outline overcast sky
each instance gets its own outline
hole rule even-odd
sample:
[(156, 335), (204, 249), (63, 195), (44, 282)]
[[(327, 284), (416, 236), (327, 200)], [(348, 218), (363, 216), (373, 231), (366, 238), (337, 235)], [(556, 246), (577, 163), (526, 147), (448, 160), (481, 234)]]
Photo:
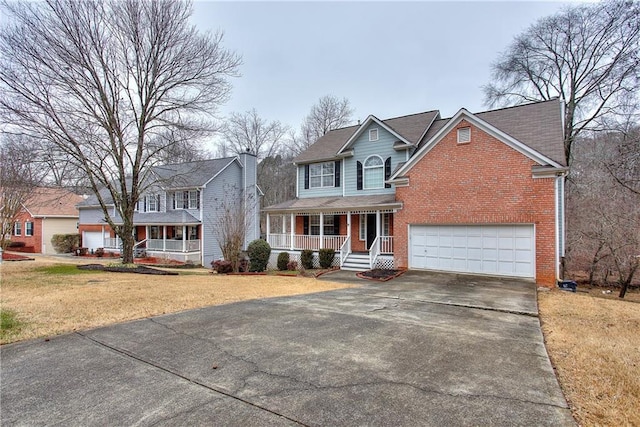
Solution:
[(221, 113), (242, 112), (255, 108), (261, 117), (271, 120), (278, 120), (297, 129), (311, 107), (321, 96), (329, 94), (348, 98), (355, 111), (354, 118), (364, 120), (370, 113), (382, 119), (436, 109), (440, 110), (443, 117), (449, 117), (463, 107), (475, 112), (485, 110), (481, 88), (489, 79), (490, 65), (513, 38), (541, 17), (555, 13), (563, 7), (563, 3), (553, 2), (234, 2), (217, 2), (195, 1), (193, 22), (202, 30), (223, 30), (225, 34), (224, 45), (242, 55), (241, 77), (233, 80), (232, 99), (221, 109)]

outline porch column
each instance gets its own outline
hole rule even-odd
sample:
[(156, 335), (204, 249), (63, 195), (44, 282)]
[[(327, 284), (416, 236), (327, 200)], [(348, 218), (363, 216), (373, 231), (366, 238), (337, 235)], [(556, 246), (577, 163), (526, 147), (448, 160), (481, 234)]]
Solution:
[[(295, 224), (295, 218), (293, 213), (291, 213), (290, 216), (290, 250), (294, 250)], [(283, 218), (283, 224), (284, 222), (284, 216)]]
[(187, 231), (187, 227), (188, 226), (184, 225), (182, 227), (183, 230), (182, 235), (182, 251), (185, 252), (186, 252), (186, 243)]
[(166, 251), (166, 226), (163, 226), (162, 231), (163, 229), (163, 251)]
[(266, 220), (266, 241), (269, 242), (270, 242), (270, 215), (271, 214), (267, 213)]
[(346, 222), (347, 230), (347, 238), (349, 241), (349, 246), (347, 249), (350, 254), (351, 250), (351, 211), (348, 211), (347, 214), (347, 224)]
[(379, 210), (377, 210), (376, 213), (376, 238), (380, 237), (381, 233), (381, 214)]
[(319, 248), (317, 249), (322, 249), (324, 246), (324, 216), (323, 212), (320, 212), (319, 216), (320, 228), (320, 236), (319, 234), (320, 239)]
[(101, 234), (103, 243), (102, 246), (103, 247), (105, 247), (105, 236), (104, 238), (105, 233), (105, 229), (104, 225), (100, 228), (102, 228)]

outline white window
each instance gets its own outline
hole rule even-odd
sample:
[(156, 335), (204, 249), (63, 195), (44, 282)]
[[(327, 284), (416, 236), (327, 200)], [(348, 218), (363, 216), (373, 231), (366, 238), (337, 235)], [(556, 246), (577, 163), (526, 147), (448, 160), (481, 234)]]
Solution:
[(381, 232), (382, 236), (389, 236), (390, 230), (390, 215), (389, 213), (385, 213), (383, 214), (382, 215), (382, 228)]
[(471, 139), (471, 131), (470, 127), (465, 127), (463, 128), (459, 128), (457, 131), (457, 142), (460, 143), (469, 143)]
[(147, 205), (147, 212), (158, 212), (160, 207), (159, 195), (149, 195), (146, 197)]
[(369, 141), (377, 141), (378, 139), (378, 128), (374, 128), (369, 130)]
[[(337, 235), (338, 231), (335, 226), (334, 215), (323, 215), (323, 221), (324, 225), (323, 230), (323, 235)], [(310, 235), (320, 235), (320, 215), (313, 215), (309, 217), (309, 231)]]
[(198, 209), (199, 207), (199, 191), (197, 190), (190, 190), (188, 193), (188, 197), (189, 199), (188, 204), (188, 208), (191, 209)]
[(309, 184), (310, 188), (335, 187), (335, 162), (327, 162), (323, 163), (314, 164), (310, 165), (309, 170)]
[(25, 236), (33, 236), (34, 228), (34, 223), (32, 222), (25, 222)]
[(310, 235), (319, 235), (320, 233), (320, 216), (318, 215), (311, 215), (309, 219), (309, 227)]
[(14, 225), (14, 236), (21, 236), (22, 232), (22, 224), (19, 222), (15, 222)]
[(199, 209), (200, 205), (200, 190), (190, 190), (188, 191), (178, 191), (174, 192), (173, 197), (173, 209)]
[(374, 155), (367, 158), (364, 163), (364, 189), (375, 189), (384, 187), (384, 163), (379, 156)]
[(359, 229), (359, 240), (361, 241), (365, 241), (366, 239), (366, 220), (367, 216), (364, 214), (360, 214)]

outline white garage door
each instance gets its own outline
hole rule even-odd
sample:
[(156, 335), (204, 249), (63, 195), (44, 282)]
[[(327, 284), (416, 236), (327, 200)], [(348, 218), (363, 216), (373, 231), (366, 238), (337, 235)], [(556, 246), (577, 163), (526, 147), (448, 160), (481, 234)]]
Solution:
[(103, 234), (102, 232), (93, 232), (83, 231), (82, 238), (82, 243), (83, 247), (86, 247), (94, 250), (101, 247), (104, 247)]
[(410, 228), (409, 250), (410, 268), (523, 277), (535, 277), (535, 242), (533, 225), (491, 225), (445, 226), (413, 225)]

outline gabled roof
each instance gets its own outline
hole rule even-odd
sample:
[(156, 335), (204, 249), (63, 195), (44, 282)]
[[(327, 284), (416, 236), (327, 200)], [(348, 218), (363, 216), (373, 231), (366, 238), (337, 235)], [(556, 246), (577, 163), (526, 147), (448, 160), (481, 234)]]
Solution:
[(563, 146), (563, 137), (562, 114), (560, 100), (554, 100), (474, 114), (463, 108), (450, 119), (437, 120), (429, 130), (423, 142), (408, 162), (394, 172), (389, 180), (393, 180), (403, 176), (436, 144), (462, 120), (466, 120), (472, 124), (502, 141), (513, 148), (536, 161), (541, 165), (562, 169), (566, 164)]
[(28, 199), (23, 203), (23, 207), (34, 217), (78, 217), (79, 215), (76, 205), (83, 200), (82, 196), (77, 195), (70, 191), (63, 188), (52, 188), (40, 187), (33, 190)]
[[(501, 131), (561, 165), (566, 166), (566, 161), (563, 144), (563, 127), (562, 123), (563, 117), (561, 103), (558, 99), (499, 109), (473, 114), (478, 118), (488, 123)], [(420, 146), (421, 147), (433, 138), (452, 118), (436, 120), (428, 131)]]
[(161, 181), (160, 185), (167, 189), (172, 189), (202, 187), (231, 163), (237, 159), (237, 157), (227, 157), (225, 158), (213, 159), (175, 164), (156, 166), (152, 168), (153, 173), (158, 176)]
[[(202, 187), (232, 163), (239, 160), (236, 157), (221, 158), (175, 164), (154, 166), (151, 172), (160, 180), (156, 183), (166, 190), (177, 189), (197, 188)], [(99, 206), (97, 195), (93, 194), (85, 200), (77, 204), (80, 207)], [(107, 205), (114, 204), (111, 195), (107, 188), (102, 187), (99, 192)]]
[(337, 129), (329, 132), (319, 139), (306, 150), (294, 159), (294, 163), (307, 163), (333, 159), (342, 151), (346, 150), (355, 139), (372, 123), (378, 123), (392, 133), (397, 135), (405, 144), (416, 145), (427, 130), (432, 121), (439, 115), (438, 111), (430, 111), (388, 119), (381, 120), (371, 115), (360, 125)]

